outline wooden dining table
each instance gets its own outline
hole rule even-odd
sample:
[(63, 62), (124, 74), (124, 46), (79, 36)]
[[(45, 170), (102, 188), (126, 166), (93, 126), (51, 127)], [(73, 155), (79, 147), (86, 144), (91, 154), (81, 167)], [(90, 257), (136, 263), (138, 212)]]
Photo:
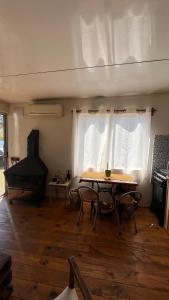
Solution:
[(134, 182), (133, 176), (126, 174), (120, 174), (112, 173), (110, 177), (107, 178), (104, 172), (95, 172), (91, 171), (93, 172), (83, 172), (80, 177), (80, 182), (88, 182), (92, 183), (92, 187), (94, 187), (94, 183), (102, 183), (114, 185), (119, 185), (128, 186), (129, 188), (130, 189), (135, 190), (138, 184), (135, 180)]

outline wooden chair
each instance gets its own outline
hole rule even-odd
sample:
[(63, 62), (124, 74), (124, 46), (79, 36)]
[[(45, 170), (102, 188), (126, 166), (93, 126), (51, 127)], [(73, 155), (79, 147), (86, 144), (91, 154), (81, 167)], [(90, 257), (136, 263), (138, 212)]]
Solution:
[(78, 191), (79, 183), (79, 177), (75, 176), (77, 177), (72, 178), (69, 191), (70, 208), (74, 210), (79, 210), (80, 208), (80, 200)]
[(69, 260), (68, 261), (70, 266), (69, 279), (69, 285), (65, 288), (61, 294), (54, 299), (55, 300), (79, 300), (75, 287), (75, 282), (77, 282), (84, 300), (92, 300), (92, 298), (88, 289), (86, 285), (84, 280), (81, 275), (77, 264), (73, 256), (67, 259)]
[(130, 191), (123, 194), (119, 197), (117, 201), (118, 203), (118, 208), (120, 220), (120, 224), (122, 221), (122, 216), (123, 212), (131, 219), (133, 220), (135, 228), (135, 233), (138, 233), (137, 226), (135, 218), (135, 211), (138, 209), (139, 205), (140, 202), (142, 198), (142, 194), (140, 192), (134, 191)]
[[(78, 190), (78, 187), (82, 186), (81, 182), (80, 184), (80, 177), (76, 176), (77, 177), (72, 178), (69, 190), (69, 196), (70, 204), (70, 208), (72, 208), (74, 210), (79, 210), (80, 208), (80, 201), (81, 203)], [(89, 186), (88, 184), (90, 183), (86, 183), (85, 186)]]
[(77, 226), (78, 224), (79, 226), (82, 215), (84, 215), (84, 202), (90, 202), (91, 206), (90, 213), (90, 220), (92, 217), (93, 208), (95, 204), (96, 203), (97, 203), (94, 216), (93, 230), (95, 230), (97, 215), (98, 211), (99, 195), (96, 190), (90, 187), (86, 186), (80, 186), (78, 189), (79, 196), (80, 200), (80, 209), (77, 221)]
[[(81, 203), (80, 205), (80, 209), (77, 221), (77, 225), (81, 224), (80, 223), (81, 218), (84, 213), (84, 202), (90, 202), (91, 206), (90, 211), (90, 219), (91, 221), (93, 215), (94, 216), (93, 227), (94, 232), (96, 228), (96, 222), (98, 214), (105, 214), (109, 213), (114, 212), (116, 216), (118, 225), (119, 227), (119, 220), (118, 211), (116, 206), (114, 200), (110, 194), (111, 193), (102, 192), (98, 193), (95, 189), (85, 186), (82, 186), (78, 188), (79, 195)], [(106, 199), (106, 195), (110, 196)]]
[(112, 184), (106, 183), (98, 183), (97, 181), (97, 188), (98, 192), (110, 192), (108, 193), (112, 194)]
[(11, 294), (13, 290), (12, 285), (12, 263), (11, 256), (7, 254), (3, 253), (0, 253), (0, 298), (1, 300), (5, 300), (8, 299)]

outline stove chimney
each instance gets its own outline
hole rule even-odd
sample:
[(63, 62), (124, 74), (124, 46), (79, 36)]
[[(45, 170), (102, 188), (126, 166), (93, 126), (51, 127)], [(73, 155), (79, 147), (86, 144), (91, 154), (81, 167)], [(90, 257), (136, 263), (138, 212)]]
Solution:
[(39, 130), (32, 130), (27, 139), (27, 157), (30, 158), (38, 158), (39, 156)]

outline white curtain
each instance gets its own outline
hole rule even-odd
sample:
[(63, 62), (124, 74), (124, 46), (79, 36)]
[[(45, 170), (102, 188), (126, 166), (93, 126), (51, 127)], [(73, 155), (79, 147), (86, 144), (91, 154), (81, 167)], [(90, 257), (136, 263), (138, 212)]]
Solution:
[(107, 168), (107, 162), (109, 169), (118, 169), (123, 172), (129, 174), (133, 174), (136, 179), (140, 182), (144, 181), (147, 171), (149, 152), (151, 117), (151, 112), (147, 108), (145, 113), (138, 112), (131, 112), (119, 114), (101, 112), (99, 113), (78, 113), (78, 115), (74, 109), (73, 114), (73, 161), (73, 175), (79, 175), (83, 172), (88, 170), (103, 171)]
[(79, 173), (78, 166), (78, 162), (77, 157), (78, 147), (77, 132), (78, 124), (77, 126), (78, 120), (78, 115), (76, 109), (73, 109), (73, 114), (72, 131), (72, 154), (71, 152), (72, 160), (72, 176), (74, 177), (78, 175)]

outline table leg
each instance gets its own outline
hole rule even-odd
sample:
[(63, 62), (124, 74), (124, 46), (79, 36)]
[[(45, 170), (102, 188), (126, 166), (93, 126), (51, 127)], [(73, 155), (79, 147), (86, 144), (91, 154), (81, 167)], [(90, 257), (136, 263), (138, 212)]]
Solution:
[(49, 202), (51, 206), (52, 203), (52, 187), (49, 186)]
[(65, 190), (65, 208), (66, 208), (68, 197), (69, 199), (69, 190), (70, 186), (67, 186)]
[(65, 188), (65, 209), (66, 207), (67, 202), (66, 204), (67, 201), (67, 188)]

